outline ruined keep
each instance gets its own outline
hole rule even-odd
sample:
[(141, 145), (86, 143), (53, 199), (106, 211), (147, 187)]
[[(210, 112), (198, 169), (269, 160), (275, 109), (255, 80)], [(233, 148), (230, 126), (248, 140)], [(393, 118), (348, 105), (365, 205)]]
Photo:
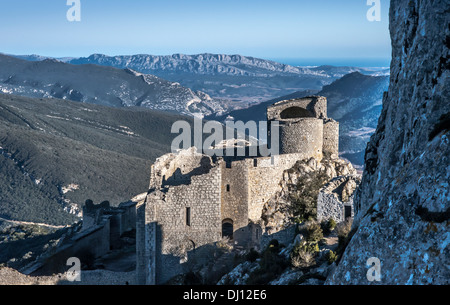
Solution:
[[(324, 154), (338, 158), (339, 124), (327, 117), (327, 102), (325, 97), (313, 97), (305, 98), (279, 102), (267, 108), (267, 118), (269, 122), (279, 122), (280, 154), (269, 157), (211, 157), (197, 152), (195, 148), (184, 150), (176, 154), (168, 154), (158, 158), (152, 167), (149, 191), (145, 202), (137, 206), (137, 282), (141, 284), (163, 284), (175, 276), (185, 272), (185, 266), (191, 255), (224, 237), (230, 237), (235, 244), (246, 248), (259, 247), (263, 231), (259, 224), (264, 206), (273, 195), (280, 191), (280, 182), (285, 171), (291, 168), (300, 160), (314, 158), (318, 161), (322, 160)], [(269, 143), (272, 130), (268, 130)]]
[[(325, 97), (315, 97), (306, 98), (281, 101), (267, 108), (267, 118), (269, 122), (279, 122), (280, 137), (280, 154), (298, 154), (306, 156), (302, 159), (313, 157), (318, 160), (322, 159), (324, 153), (337, 156), (339, 151), (339, 123), (331, 119), (327, 118), (327, 101)], [(269, 127), (268, 137), (271, 138), (271, 131)]]

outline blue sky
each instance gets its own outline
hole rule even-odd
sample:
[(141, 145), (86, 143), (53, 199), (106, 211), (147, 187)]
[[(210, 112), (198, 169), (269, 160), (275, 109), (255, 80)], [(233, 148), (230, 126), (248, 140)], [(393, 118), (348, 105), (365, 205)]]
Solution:
[(369, 8), (366, 0), (179, 0), (81, 0), (81, 22), (67, 22), (66, 13), (69, 8), (64, 0), (0, 0), (0, 52), (14, 54), (36, 54), (59, 57), (70, 56), (87, 56), (94, 53), (113, 55), (146, 54), (165, 55), (177, 53), (194, 54), (207, 52), (212, 53), (238, 54), (291, 62), (304, 59), (306, 65), (310, 59), (339, 60), (343, 63), (363, 61), (370, 59), (388, 62), (391, 52), (388, 24), (389, 0), (381, 0), (381, 22), (369, 22), (365, 16)]

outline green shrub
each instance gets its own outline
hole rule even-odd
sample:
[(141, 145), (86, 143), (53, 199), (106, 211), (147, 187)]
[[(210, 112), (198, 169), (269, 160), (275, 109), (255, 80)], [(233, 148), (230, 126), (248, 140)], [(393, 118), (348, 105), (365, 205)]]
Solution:
[(319, 243), (303, 243), (305, 244), (300, 244), (294, 247), (292, 251), (291, 250), (291, 255), (296, 256), (297, 256), (302, 252), (307, 252), (313, 254), (315, 254), (319, 252), (320, 250), (318, 244)]
[(291, 212), (293, 216), (294, 222), (301, 223), (305, 221), (312, 220), (316, 219), (317, 215), (317, 200), (320, 190), (325, 184), (328, 180), (328, 177), (323, 173), (318, 173), (317, 170), (306, 175), (298, 181), (297, 186), (297, 190), (290, 195), (291, 205)]
[(321, 226), (324, 234), (327, 235), (334, 231), (337, 225), (336, 221), (332, 218), (329, 219), (329, 220), (322, 222)]
[(254, 271), (249, 275), (249, 279), (247, 281), (247, 285), (264, 285), (275, 279), (282, 274), (289, 265), (288, 261), (283, 257), (279, 255), (279, 252), (282, 247), (277, 240), (272, 240), (267, 247), (263, 253), (259, 262), (259, 268)]
[(306, 241), (312, 243), (316, 243), (320, 242), (323, 238), (323, 232), (321, 227), (320, 224), (314, 221), (310, 222), (306, 225)]
[(291, 265), (295, 268), (306, 268), (315, 265), (315, 255), (309, 251), (307, 251), (302, 248), (298, 249), (297, 249), (296, 253), (291, 253), (291, 258), (290, 256), (291, 261)]
[(328, 253), (327, 251), (326, 258), (327, 260), (330, 265), (337, 261), (338, 256), (337, 253), (331, 250)]

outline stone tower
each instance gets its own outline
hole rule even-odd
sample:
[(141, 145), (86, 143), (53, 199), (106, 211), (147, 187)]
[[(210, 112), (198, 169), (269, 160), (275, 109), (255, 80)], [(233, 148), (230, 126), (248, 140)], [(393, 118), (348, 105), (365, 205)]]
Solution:
[[(327, 101), (325, 97), (315, 96), (297, 99), (281, 101), (267, 108), (267, 119), (269, 123), (279, 121), (280, 154), (300, 154), (318, 159), (322, 159), (324, 153), (338, 155), (339, 149), (339, 123), (327, 117)], [(269, 129), (269, 144), (270, 142), (271, 132)]]
[(307, 98), (280, 102), (268, 108), (267, 114), (269, 123), (279, 121), (281, 153), (267, 157), (257, 156), (229, 156), (225, 157), (217, 156), (212, 157), (198, 153), (195, 147), (175, 153), (167, 154), (157, 159), (152, 167), (149, 191), (144, 204), (138, 206), (137, 219), (137, 279), (139, 284), (164, 284), (172, 278), (189, 270), (190, 262), (202, 263), (210, 259), (210, 246), (224, 237), (230, 238), (235, 245), (249, 249), (260, 247), (271, 236), (264, 236), (260, 221), (265, 204), (282, 189), (280, 184), (286, 171), (292, 168), (299, 160), (322, 159), (324, 153), (338, 154), (338, 140), (339, 126), (337, 122), (327, 118), (327, 100), (322, 97), (309, 97)]

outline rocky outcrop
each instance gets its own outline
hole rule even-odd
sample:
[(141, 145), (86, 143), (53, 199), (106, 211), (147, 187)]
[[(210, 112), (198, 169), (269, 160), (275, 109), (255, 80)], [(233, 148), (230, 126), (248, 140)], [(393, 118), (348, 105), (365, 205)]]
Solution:
[[(348, 177), (357, 177), (357, 172), (354, 168), (351, 163), (338, 158), (334, 159), (328, 158), (324, 159), (320, 162), (313, 158), (307, 160), (299, 161), (292, 169), (285, 171), (282, 181), (280, 182), (282, 190), (270, 199), (264, 206), (262, 218), (264, 221), (264, 227), (267, 235), (271, 235), (284, 230), (287, 226), (291, 225), (293, 216), (291, 208), (292, 204), (292, 197), (298, 190), (299, 181), (311, 180), (316, 175), (324, 175), (323, 179), (325, 183), (337, 177), (341, 177), (344, 181)], [(324, 185), (317, 185), (317, 190), (321, 189)], [(350, 196), (354, 194), (352, 192)]]
[(370, 267), (366, 265), (369, 258), (376, 257), (381, 261), (381, 284), (448, 284), (450, 280), (449, 230), (450, 216), (449, 210), (450, 204), (449, 184), (450, 179), (449, 121), (449, 61), (450, 30), (448, 22), (450, 7), (448, 0), (422, 1), (397, 0), (390, 3), (390, 26), (393, 48), (390, 87), (384, 97), (382, 114), (375, 134), (371, 139), (366, 152), (366, 165), (361, 188), (355, 201), (357, 213), (354, 225), (355, 234), (334, 274), (328, 278), (327, 284), (369, 284), (367, 273)]

